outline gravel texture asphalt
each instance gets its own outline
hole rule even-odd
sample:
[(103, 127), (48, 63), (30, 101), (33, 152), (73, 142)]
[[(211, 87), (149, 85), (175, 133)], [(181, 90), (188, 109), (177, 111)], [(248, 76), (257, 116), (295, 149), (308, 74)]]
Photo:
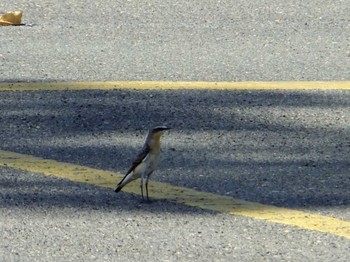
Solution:
[(113, 0), (84, 2), (72, 0), (64, 1), (26, 1), (1, 0), (0, 7), (3, 11), (20, 9), (24, 11), (23, 22), (34, 25), (30, 27), (3, 27), (0, 31), (1, 46), (0, 55), (0, 81), (19, 81), (120, 80), (179, 80), (234, 81), (255, 80), (259, 81), (290, 80), (347, 80), (350, 69), (350, 34), (349, 21), (350, 6), (348, 1), (317, 0), (304, 2), (300, 0), (285, 2), (274, 0), (248, 1), (244, 0), (230, 1), (197, 0), (193, 1), (166, 1), (162, 0), (140, 1), (127, 1)]
[[(102, 91), (0, 92), (0, 119), (3, 124), (0, 129), (2, 149), (100, 168), (124, 172), (142, 145), (147, 128), (161, 122), (174, 128), (163, 137), (164, 154), (161, 166), (152, 179), (209, 192), (228, 195), (253, 201), (304, 210), (349, 220), (349, 190), (350, 186), (348, 158), (349, 152), (349, 125), (348, 121), (350, 94), (346, 91), (253, 92), (247, 91), (138, 91), (116, 90)], [(100, 260), (126, 259), (137, 260), (189, 260), (198, 257), (205, 260), (229, 260), (233, 258), (249, 261), (254, 257), (258, 261), (272, 260), (301, 261), (303, 256), (312, 261), (347, 260), (350, 241), (324, 234), (241, 218), (207, 212), (161, 201), (149, 207), (139, 204), (139, 197), (72, 183), (4, 169), (2, 180), (2, 205), (1, 219), (9, 236), (13, 231), (21, 242), (17, 246), (10, 236), (2, 247), (11, 259), (16, 251), (21, 261), (25, 250), (31, 250), (30, 258), (41, 257), (45, 260), (53, 256), (78, 258), (92, 260), (96, 257)], [(51, 244), (57, 238), (64, 242), (53, 248)], [(45, 241), (37, 238), (44, 231)], [(156, 229), (166, 229), (160, 234)], [(36, 228), (42, 228), (32, 236)], [(55, 217), (53, 221), (46, 218)]]
[(346, 261), (349, 250), (349, 240), (325, 234), (238, 217), (208, 212), (198, 209), (167, 203), (161, 201), (148, 205), (134, 205), (139, 201), (138, 196), (124, 195), (116, 195), (113, 191), (65, 181), (50, 179), (39, 175), (21, 172), (10, 169), (1, 169), (0, 183), (1, 187), (1, 221), (6, 221), (1, 226), (2, 233), (0, 247), (2, 261), (171, 261), (233, 261)]
[(349, 250), (349, 240), (329, 235), (243, 218), (208, 212), (198, 209), (158, 201), (150, 205), (134, 205), (139, 201), (137, 197), (125, 194), (118, 195), (111, 191), (65, 181), (50, 179), (39, 175), (20, 172), (10, 169), (1, 169), (0, 183), (1, 187), (1, 220), (7, 223), (1, 225), (1, 234), (0, 251), (6, 251), (1, 256), (3, 261), (177, 261), (191, 261), (195, 260), (208, 261), (318, 261), (345, 261)]
[[(153, 125), (166, 124), (173, 128), (163, 139), (164, 156), (160, 167), (151, 179), (258, 202), (303, 210), (350, 220), (349, 137), (350, 92), (344, 91), (219, 91), (141, 91), (116, 90), (112, 91), (18, 92), (0, 92), (0, 148), (124, 173), (144, 142), (146, 130)], [(20, 9), (24, 11), (24, 22), (34, 26), (0, 28), (0, 82), (37, 81), (155, 80), (249, 81), (308, 80), (345, 80), (349, 78), (350, 59), (349, 1), (295, 1), (286, 4), (279, 1), (148, 1), (94, 1), (90, 3), (75, 1), (6, 1), (0, 1), (0, 11)], [(7, 261), (173, 261), (233, 261), (348, 261), (350, 240), (323, 233), (315, 232), (158, 201), (151, 205), (140, 205), (138, 196), (125, 194), (6, 168), (0, 168), (0, 260)]]

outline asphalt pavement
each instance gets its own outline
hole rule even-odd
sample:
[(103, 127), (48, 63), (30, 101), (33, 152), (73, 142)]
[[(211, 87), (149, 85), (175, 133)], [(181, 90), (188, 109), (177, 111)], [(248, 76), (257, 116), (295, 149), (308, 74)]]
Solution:
[[(151, 179), (208, 192), (350, 220), (349, 137), (350, 92), (346, 91), (297, 91), (201, 91), (187, 90), (165, 91), (115, 90), (93, 90), (89, 91), (58, 91), (0, 92), (0, 150), (8, 150), (108, 170), (125, 172), (143, 143), (148, 128), (161, 123), (173, 128), (164, 137), (162, 163)], [(0, 82), (151, 80), (224, 81), (347, 80), (350, 67), (349, 38), (349, 6), (347, 1), (321, 1), (282, 3), (278, 1), (189, 1), (96, 1), (89, 3), (74, 1), (4, 1), (0, 2), (0, 11), (23, 9), (24, 23), (33, 24), (21, 27), (0, 27)], [(141, 204), (138, 196), (123, 193), (117, 194), (110, 190), (8, 168), (0, 168), (0, 257), (4, 261), (166, 261), (233, 261), (348, 261), (350, 240), (329, 234), (214, 212), (162, 201), (147, 205)]]
[(165, 1), (161, 0), (143, 1), (122, 1), (118, 0), (94, 1), (90, 3), (72, 0), (66, 1), (21, 1), (3, 0), (0, 4), (0, 11), (23, 9), (23, 22), (34, 26), (22, 27), (3, 27), (0, 31), (1, 44), (0, 57), (0, 81), (12, 81), (139, 80), (239, 81), (254, 80), (258, 81), (295, 80), (348, 80), (348, 74), (350, 70), (349, 21), (350, 6), (347, 1), (295, 1), (286, 3), (276, 0), (250, 1), (241, 0), (237, 1)]

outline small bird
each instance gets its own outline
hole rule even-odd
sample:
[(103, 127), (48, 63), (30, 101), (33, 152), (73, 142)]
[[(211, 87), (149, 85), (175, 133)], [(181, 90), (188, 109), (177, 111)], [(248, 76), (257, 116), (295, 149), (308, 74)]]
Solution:
[(140, 184), (142, 199), (144, 202), (143, 187), (143, 181), (145, 177), (145, 181), (147, 200), (149, 203), (148, 186), (148, 181), (151, 175), (157, 167), (159, 163), (160, 159), (160, 138), (165, 130), (169, 130), (170, 128), (163, 126), (157, 126), (149, 131), (144, 145), (141, 151), (136, 159), (122, 180), (118, 184), (114, 192), (119, 192), (125, 185), (134, 180), (141, 178)]

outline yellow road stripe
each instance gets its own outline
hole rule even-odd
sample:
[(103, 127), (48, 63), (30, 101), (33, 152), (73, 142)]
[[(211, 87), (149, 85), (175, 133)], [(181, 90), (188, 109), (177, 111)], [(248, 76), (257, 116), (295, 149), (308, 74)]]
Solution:
[(113, 82), (54, 82), (32, 83), (0, 83), (0, 91), (38, 91), (51, 90), (55, 91), (74, 90), (102, 90), (123, 89), (146, 90), (177, 90), (181, 89), (194, 90), (306, 90), (310, 89), (325, 90), (350, 90), (350, 81), (336, 81), (332, 82), (322, 81), (301, 81), (269, 82), (204, 82), (198, 81), (190, 82), (180, 81), (176, 82), (166, 81), (115, 81)]
[[(350, 222), (335, 218), (310, 213), (251, 202), (220, 195), (210, 193), (202, 192), (187, 188), (173, 186), (169, 184), (152, 181), (150, 186), (151, 198), (162, 199), (174, 202), (205, 209), (215, 211), (257, 219), (265, 220), (278, 223), (299, 227), (305, 229), (318, 231), (332, 234), (350, 239)], [(101, 187), (114, 189), (118, 180), (123, 176), (119, 173), (96, 169), (83, 166), (55, 161), (18, 153), (0, 150), (0, 166), (13, 168), (56, 177), (68, 179), (72, 181), (92, 184)], [(122, 189), (124, 192), (136, 194), (140, 194), (139, 183), (134, 181)]]

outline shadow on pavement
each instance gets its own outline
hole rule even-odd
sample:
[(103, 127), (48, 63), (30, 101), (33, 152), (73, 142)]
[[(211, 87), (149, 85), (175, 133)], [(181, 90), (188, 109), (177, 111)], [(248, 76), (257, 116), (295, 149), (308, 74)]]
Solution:
[[(162, 123), (174, 128), (164, 136), (163, 143), (164, 154), (160, 168), (151, 179), (178, 185), (263, 203), (289, 207), (345, 206), (350, 204), (349, 147), (350, 126), (347, 119), (350, 112), (350, 93), (344, 91), (160, 91), (113, 90), (109, 91), (64, 91), (0, 92), (0, 134), (1, 148), (7, 150), (114, 171), (125, 172), (135, 155), (141, 147), (148, 128)], [(34, 197), (53, 205), (81, 205), (88, 198), (89, 205), (100, 206), (117, 198), (109, 195), (65, 195), (64, 191), (58, 191), (56, 195), (51, 191), (45, 193), (38, 189), (47, 187), (34, 179), (24, 186), (38, 188), (37, 195), (28, 196), (12, 189), (13, 198)], [(0, 186), (4, 188), (15, 185), (2, 180)], [(41, 201), (30, 201), (37, 204)]]

